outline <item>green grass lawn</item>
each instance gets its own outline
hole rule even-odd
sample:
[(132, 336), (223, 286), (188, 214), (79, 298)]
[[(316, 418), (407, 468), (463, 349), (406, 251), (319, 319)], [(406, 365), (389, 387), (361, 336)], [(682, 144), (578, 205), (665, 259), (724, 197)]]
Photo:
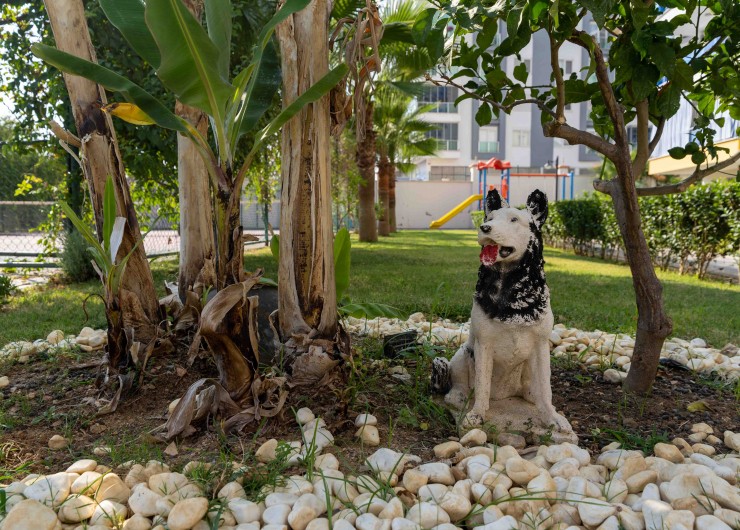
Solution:
[[(473, 231), (404, 231), (372, 244), (360, 243), (353, 237), (351, 280), (349, 294), (353, 301), (386, 303), (396, 306), (406, 314), (417, 311), (459, 319), (468, 319), (477, 275), (479, 248)], [(587, 330), (621, 331), (635, 333), (636, 313), (631, 278), (627, 266), (578, 256), (557, 249), (546, 249), (547, 279), (551, 290), (553, 311), (557, 322)], [(684, 338), (703, 337), (716, 347), (740, 340), (740, 287), (660, 272), (668, 311), (674, 322), (674, 335)], [(16, 297), (12, 303), (0, 312), (0, 344), (11, 340), (39, 338), (55, 328), (77, 333), (85, 319), (81, 308), (83, 297), (97, 289), (95, 282), (81, 285), (56, 286)], [(245, 259), (246, 269), (265, 268), (265, 276), (276, 279), (277, 269), (268, 249), (250, 251)], [(165, 279), (175, 280), (177, 262), (171, 259), (154, 262), (155, 283), (160, 287)], [(92, 298), (88, 304), (94, 326), (104, 326), (99, 300)]]

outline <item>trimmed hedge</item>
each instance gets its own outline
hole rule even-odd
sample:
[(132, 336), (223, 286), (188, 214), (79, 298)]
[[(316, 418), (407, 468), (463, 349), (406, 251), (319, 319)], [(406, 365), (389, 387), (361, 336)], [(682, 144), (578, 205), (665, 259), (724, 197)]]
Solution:
[[(740, 182), (724, 180), (693, 186), (683, 193), (660, 196), (639, 198), (643, 224), (642, 228), (655, 263), (664, 270), (677, 261), (681, 274), (689, 272), (689, 257), (696, 260), (696, 271), (700, 279), (704, 277), (709, 263), (719, 255), (732, 256), (740, 253)], [(610, 198), (602, 194), (593, 193), (581, 199), (561, 201), (552, 205), (550, 217), (545, 225), (544, 237), (548, 244), (565, 248), (571, 248), (578, 254), (612, 258), (620, 252), (621, 238)]]

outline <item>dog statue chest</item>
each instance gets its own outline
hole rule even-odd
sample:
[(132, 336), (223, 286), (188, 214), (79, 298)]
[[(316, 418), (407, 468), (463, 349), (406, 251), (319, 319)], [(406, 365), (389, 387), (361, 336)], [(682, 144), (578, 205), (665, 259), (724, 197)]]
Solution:
[[(518, 364), (525, 361), (537, 351), (543, 339), (549, 336), (553, 323), (552, 312), (548, 309), (540, 319), (525, 324), (515, 321), (504, 321), (497, 319), (491, 319), (478, 304), (474, 302), (471, 314), (471, 331), (476, 343), (475, 348), (488, 351), (494, 356), (495, 364)], [(524, 328), (527, 332), (522, 332)]]

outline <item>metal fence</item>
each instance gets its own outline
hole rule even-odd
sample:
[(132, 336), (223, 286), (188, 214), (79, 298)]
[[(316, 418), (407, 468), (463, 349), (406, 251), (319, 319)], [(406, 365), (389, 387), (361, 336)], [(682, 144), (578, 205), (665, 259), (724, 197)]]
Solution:
[[(0, 201), (0, 267), (57, 267), (57, 259), (64, 246), (63, 236), (55, 241), (46, 241), (49, 235), (38, 227), (46, 221), (49, 211), (55, 203), (50, 201)], [(266, 209), (261, 205), (244, 200), (241, 209), (242, 224), (246, 233), (255, 237), (256, 241), (247, 242), (252, 245), (265, 245), (269, 240), (270, 228), (278, 226), (280, 215), (279, 201), (274, 203)], [(176, 226), (172, 226), (166, 221), (159, 218), (145, 235), (144, 246), (147, 256), (152, 257), (179, 253), (180, 237)]]

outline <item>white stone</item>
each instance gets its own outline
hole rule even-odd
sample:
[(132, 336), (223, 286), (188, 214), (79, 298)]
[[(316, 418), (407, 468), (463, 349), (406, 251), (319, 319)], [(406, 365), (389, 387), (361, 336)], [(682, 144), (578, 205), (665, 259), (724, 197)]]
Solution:
[(419, 488), (427, 484), (430, 478), (425, 474), (415, 469), (409, 469), (403, 474), (402, 481), (403, 486), (411, 493), (416, 494), (419, 490)]
[(642, 512), (645, 520), (646, 530), (662, 530), (665, 526), (664, 520), (672, 510), (671, 505), (659, 500), (647, 499), (642, 504)]
[(578, 513), (583, 523), (588, 526), (598, 526), (605, 520), (616, 513), (616, 507), (604, 501), (594, 498), (585, 497), (582, 501), (577, 504)]
[(308, 407), (303, 407), (296, 412), (296, 420), (298, 424), (302, 426), (307, 424), (316, 418), (314, 414)]
[(58, 515), (60, 520), (65, 523), (77, 523), (89, 519), (93, 514), (96, 507), (94, 500), (89, 497), (82, 495), (72, 495), (66, 499), (59, 509)]
[(380, 437), (379, 432), (376, 426), (372, 425), (366, 425), (359, 428), (355, 434), (355, 437), (359, 438), (362, 444), (368, 446), (378, 446), (380, 443)]
[(470, 512), (472, 508), (472, 505), (469, 499), (457, 494), (449, 492), (443, 496), (442, 500), (437, 504), (448, 514), (451, 521), (456, 522), (460, 521), (466, 517)]
[(93, 471), (98, 465), (96, 461), (91, 459), (83, 459), (75, 462), (67, 468), (66, 473), (76, 473), (81, 475), (85, 472), (89, 471)]
[(145, 483), (138, 483), (132, 490), (128, 502), (130, 508), (133, 513), (146, 517), (151, 517), (158, 514), (157, 502), (162, 498), (161, 494), (151, 491)]
[(65, 473), (57, 473), (52, 475), (44, 476), (35, 479), (33, 483), (25, 488), (23, 494), (26, 498), (38, 501), (50, 507), (58, 507), (65, 501), (70, 492), (70, 476)]
[(4, 530), (61, 530), (61, 524), (53, 510), (33, 499), (28, 499), (19, 502), (12, 508), (2, 523)]
[(319, 512), (311, 506), (304, 506), (294, 507), (288, 515), (288, 525), (294, 530), (304, 530), (312, 520), (316, 519), (319, 514)]
[(437, 525), (450, 522), (450, 516), (441, 508), (435, 504), (427, 502), (422, 502), (411, 507), (407, 513), (406, 518), (427, 530), (432, 528)]
[(180, 473), (165, 472), (152, 475), (148, 481), (149, 488), (153, 491), (161, 495), (169, 495), (179, 490), (189, 483), (188, 477)]
[(419, 457), (411, 455), (402, 454), (387, 448), (381, 448), (366, 459), (367, 465), (372, 469), (379, 472), (393, 472), (400, 475), (406, 464), (411, 461), (420, 462)]
[(733, 528), (718, 518), (712, 515), (704, 515), (696, 518), (695, 527), (696, 530), (733, 530)]
[(467, 476), (474, 482), (480, 482), (484, 474), (491, 469), (491, 460), (489, 456), (484, 454), (479, 454), (466, 459), (466, 466)]
[(320, 518), (312, 520), (307, 526), (305, 530), (330, 530), (329, 520), (326, 518)]
[(98, 502), (109, 500), (119, 503), (125, 503), (129, 498), (131, 491), (120, 478), (119, 476), (113, 473), (106, 473), (97, 481), (93, 484), (94, 498)]
[(458, 442), (454, 441), (449, 441), (441, 444), (435, 445), (434, 450), (435, 456), (440, 459), (445, 459), (449, 458), (453, 456), (462, 449), (462, 445)]
[(262, 521), (266, 524), (272, 524), (283, 525), (287, 524), (289, 514), (291, 510), (291, 506), (286, 504), (282, 504), (269, 507), (265, 509), (262, 515)]
[(104, 500), (97, 505), (89, 522), (90, 525), (101, 525), (109, 527), (113, 527), (120, 526), (125, 519), (127, 514), (127, 508), (123, 504), (110, 500)]
[(148, 518), (138, 515), (134, 515), (123, 523), (122, 530), (150, 530), (152, 526), (151, 522)]
[(482, 527), (485, 530), (510, 530), (519, 528), (519, 524), (515, 518), (511, 515), (507, 515), (494, 522), (489, 523)]
[(513, 482), (519, 485), (525, 485), (531, 480), (539, 474), (541, 470), (538, 466), (531, 462), (521, 458), (517, 459), (511, 458), (506, 461), (506, 474)]
[(238, 524), (246, 524), (258, 522), (262, 516), (263, 508), (257, 503), (241, 498), (235, 498), (228, 501), (228, 506)]
[(460, 443), (465, 446), (480, 446), (485, 444), (487, 440), (487, 434), (480, 429), (474, 428), (469, 431), (460, 439)]
[(10, 381), (8, 377), (9, 376), (0, 376), (0, 389), (8, 387), (10, 385)]
[(69, 442), (61, 435), (55, 434), (49, 439), (48, 443), (48, 447), (53, 450), (60, 450), (66, 448)]
[(268, 463), (276, 459), (276, 450), (279, 442), (275, 439), (270, 439), (262, 444), (255, 453), (255, 456), (258, 461), (262, 463)]
[(202, 497), (182, 499), (173, 506), (167, 518), (167, 522), (170, 530), (187, 530), (193, 527), (198, 521), (202, 520), (208, 511), (208, 500)]
[(364, 414), (359, 414), (356, 418), (354, 423), (357, 428), (361, 427), (365, 425), (373, 426), (377, 426), (378, 420), (374, 415), (366, 413), (362, 413)]
[(229, 500), (237, 498), (246, 498), (246, 494), (241, 484), (237, 482), (233, 481), (228, 483), (219, 491), (217, 497)]
[(427, 476), (430, 483), (435, 483), (447, 485), (452, 485), (455, 483), (455, 479), (449, 466), (442, 462), (433, 462), (431, 463), (423, 464), (417, 468), (417, 471)]

